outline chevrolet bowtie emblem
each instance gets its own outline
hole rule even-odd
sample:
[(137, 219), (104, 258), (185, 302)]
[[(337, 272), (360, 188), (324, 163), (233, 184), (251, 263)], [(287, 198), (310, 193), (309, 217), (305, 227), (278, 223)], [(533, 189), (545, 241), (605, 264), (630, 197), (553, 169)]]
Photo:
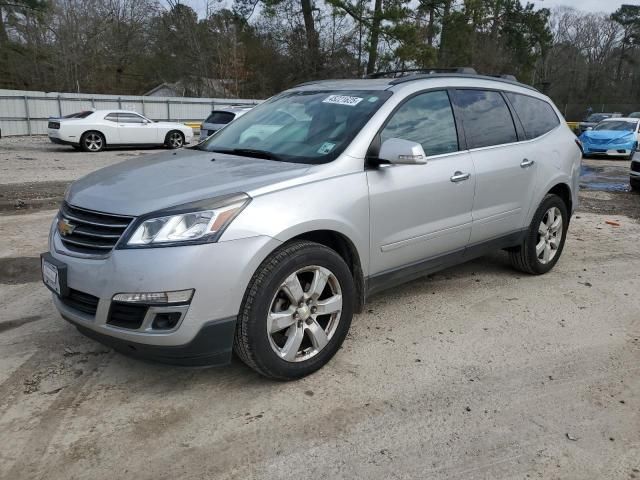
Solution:
[(63, 218), (58, 221), (57, 225), (58, 231), (60, 235), (64, 236), (72, 234), (76, 227), (77, 226), (72, 224), (65, 218)]

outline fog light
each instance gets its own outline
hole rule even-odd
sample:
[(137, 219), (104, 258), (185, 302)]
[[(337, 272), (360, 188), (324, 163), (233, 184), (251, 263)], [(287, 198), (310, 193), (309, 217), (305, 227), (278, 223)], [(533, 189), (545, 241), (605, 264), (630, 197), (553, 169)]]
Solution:
[(152, 329), (163, 330), (167, 330), (172, 329), (176, 326), (180, 319), (182, 314), (179, 312), (166, 312), (156, 314), (154, 320), (152, 324)]
[(190, 302), (194, 292), (194, 289), (186, 289), (188, 290), (162, 292), (132, 293), (123, 293), (117, 294), (113, 297), (113, 301), (120, 302), (154, 304), (161, 304), (186, 303)]

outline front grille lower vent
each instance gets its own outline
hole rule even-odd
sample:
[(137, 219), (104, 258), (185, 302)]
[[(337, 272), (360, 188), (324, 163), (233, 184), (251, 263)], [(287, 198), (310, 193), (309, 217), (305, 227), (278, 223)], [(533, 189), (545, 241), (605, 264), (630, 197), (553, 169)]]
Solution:
[(110, 214), (87, 210), (72, 206), (65, 202), (60, 211), (57, 229), (61, 240), (65, 247), (71, 251), (84, 254), (95, 255), (103, 255), (108, 253), (113, 249), (124, 232), (131, 222), (133, 217)]
[(107, 323), (120, 328), (133, 329), (135, 330), (141, 327), (147, 311), (148, 307), (147, 305), (132, 304), (120, 302), (112, 302), (108, 320)]
[(68, 295), (63, 297), (58, 297), (63, 304), (70, 308), (92, 316), (95, 316), (97, 310), (99, 299), (92, 295), (73, 289), (69, 289)]
[(635, 162), (635, 161), (631, 163), (631, 170), (635, 172), (640, 172), (640, 162)]

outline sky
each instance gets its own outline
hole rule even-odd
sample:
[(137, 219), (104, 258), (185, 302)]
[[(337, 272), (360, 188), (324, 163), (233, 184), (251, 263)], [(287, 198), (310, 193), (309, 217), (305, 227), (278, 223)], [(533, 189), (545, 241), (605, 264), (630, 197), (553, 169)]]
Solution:
[[(619, 8), (623, 4), (640, 5), (640, 0), (520, 0), (524, 5), (528, 2), (532, 3), (539, 8), (552, 8), (560, 6), (568, 6), (580, 10), (592, 12), (600, 12), (611, 13)], [(207, 2), (214, 8), (219, 8), (232, 3), (228, 0), (181, 0), (181, 3), (189, 5), (201, 16), (205, 15)]]
[[(640, 0), (528, 0), (537, 7), (552, 8), (560, 6), (567, 6), (575, 8), (579, 10), (594, 12), (600, 12), (611, 13), (619, 8), (623, 4), (640, 5)], [(527, 3), (527, 0), (521, 0), (523, 4)]]

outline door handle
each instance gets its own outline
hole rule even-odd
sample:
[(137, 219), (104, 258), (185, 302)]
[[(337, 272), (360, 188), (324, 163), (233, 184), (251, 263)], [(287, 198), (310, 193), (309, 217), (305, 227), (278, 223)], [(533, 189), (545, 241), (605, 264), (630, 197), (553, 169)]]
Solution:
[(458, 182), (464, 181), (469, 179), (471, 175), (470, 173), (465, 173), (458, 171), (456, 171), (450, 178), (451, 182), (457, 183)]
[(526, 158), (525, 159), (524, 158), (520, 164), (520, 165), (522, 168), (526, 168), (532, 166), (535, 162), (534, 160), (530, 160)]

